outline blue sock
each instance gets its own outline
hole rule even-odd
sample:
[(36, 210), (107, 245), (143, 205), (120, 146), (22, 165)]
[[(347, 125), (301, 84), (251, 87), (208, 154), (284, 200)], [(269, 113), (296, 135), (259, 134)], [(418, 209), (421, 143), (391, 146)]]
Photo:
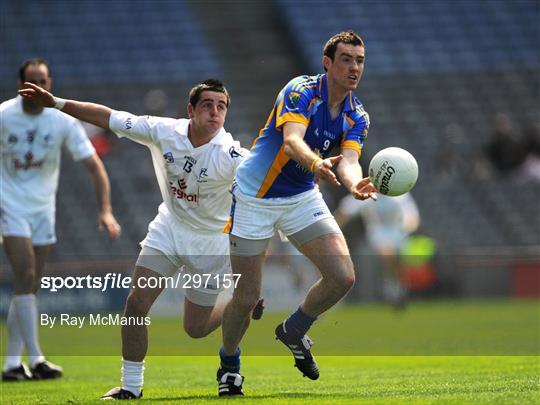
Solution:
[(221, 367), (224, 371), (228, 372), (237, 373), (240, 371), (240, 356), (241, 352), (240, 348), (237, 348), (234, 354), (230, 356), (226, 355), (224, 351), (223, 346), (219, 351), (221, 362)]
[(313, 318), (302, 311), (300, 307), (285, 321), (285, 326), (287, 333), (299, 338), (303, 337), (317, 318)]

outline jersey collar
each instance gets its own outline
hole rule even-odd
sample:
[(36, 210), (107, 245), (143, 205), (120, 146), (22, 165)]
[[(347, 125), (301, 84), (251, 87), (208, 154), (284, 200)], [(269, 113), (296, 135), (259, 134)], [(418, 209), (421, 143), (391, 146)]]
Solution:
[(215, 136), (211, 139), (210, 143), (217, 145), (222, 145), (226, 144), (228, 140), (232, 139), (232, 135), (230, 133), (226, 132), (224, 128), (222, 127)]
[[(320, 77), (319, 82), (317, 88), (318, 95), (324, 102), (328, 103), (327, 75), (323, 73)], [(352, 91), (349, 91), (343, 103), (341, 111), (346, 112), (355, 111), (354, 102), (354, 97)]]

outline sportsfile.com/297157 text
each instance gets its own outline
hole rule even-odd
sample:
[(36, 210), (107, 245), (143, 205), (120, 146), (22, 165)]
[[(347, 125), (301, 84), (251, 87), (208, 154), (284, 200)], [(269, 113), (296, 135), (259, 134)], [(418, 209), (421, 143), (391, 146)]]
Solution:
[[(139, 277), (136, 282), (138, 288), (173, 288), (194, 289), (202, 288), (215, 290), (235, 288), (240, 278), (241, 274), (192, 274), (182, 272), (172, 276)], [(110, 289), (129, 289), (133, 282), (132, 277), (123, 275), (119, 273), (108, 273), (104, 276), (69, 276), (65, 277), (53, 276), (46, 276), (41, 278), (41, 288), (53, 292), (57, 292), (63, 289), (97, 289), (103, 291)]]

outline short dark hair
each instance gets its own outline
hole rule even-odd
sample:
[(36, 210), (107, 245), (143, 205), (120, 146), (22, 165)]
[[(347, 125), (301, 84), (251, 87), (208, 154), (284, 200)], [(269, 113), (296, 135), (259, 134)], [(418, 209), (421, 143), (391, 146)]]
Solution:
[(224, 86), (222, 82), (216, 79), (208, 79), (192, 88), (189, 93), (189, 102), (194, 108), (198, 102), (203, 91), (211, 91), (225, 94), (227, 101), (227, 107), (229, 107), (230, 102), (230, 98), (229, 94), (227, 90)]
[(48, 77), (51, 77), (52, 75), (51, 69), (48, 62), (45, 59), (41, 58), (32, 58), (27, 60), (23, 63), (19, 69), (19, 78), (23, 83), (25, 80), (25, 72), (27, 67), (31, 65), (39, 66), (40, 65), (44, 65), (47, 67), (48, 73)]
[(329, 57), (333, 62), (335, 55), (335, 53), (340, 42), (341, 43), (348, 44), (356, 46), (359, 45), (365, 48), (365, 44), (361, 37), (352, 30), (348, 30), (337, 34), (331, 37), (326, 43), (323, 49), (323, 55)]

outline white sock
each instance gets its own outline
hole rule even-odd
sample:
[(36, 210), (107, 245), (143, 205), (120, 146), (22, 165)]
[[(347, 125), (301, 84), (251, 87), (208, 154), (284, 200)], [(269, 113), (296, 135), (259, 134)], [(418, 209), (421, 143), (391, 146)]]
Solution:
[(13, 298), (9, 307), (7, 319), (8, 342), (7, 351), (7, 355), (5, 361), (3, 370), (5, 371), (12, 368), (16, 368), (20, 366), (22, 361), (22, 353), (24, 349), (24, 342), (20, 330), (17, 318), (15, 312)]
[(144, 379), (144, 361), (140, 362), (129, 361), (122, 359), (122, 376), (121, 380), (122, 384), (122, 388), (131, 392), (137, 396), (139, 396), (142, 390)]
[(14, 306), (14, 310), (18, 323), (23, 340), (26, 347), (31, 367), (45, 360), (38, 341), (38, 318), (36, 298), (35, 294), (26, 294), (22, 295), (15, 295), (12, 301)]

